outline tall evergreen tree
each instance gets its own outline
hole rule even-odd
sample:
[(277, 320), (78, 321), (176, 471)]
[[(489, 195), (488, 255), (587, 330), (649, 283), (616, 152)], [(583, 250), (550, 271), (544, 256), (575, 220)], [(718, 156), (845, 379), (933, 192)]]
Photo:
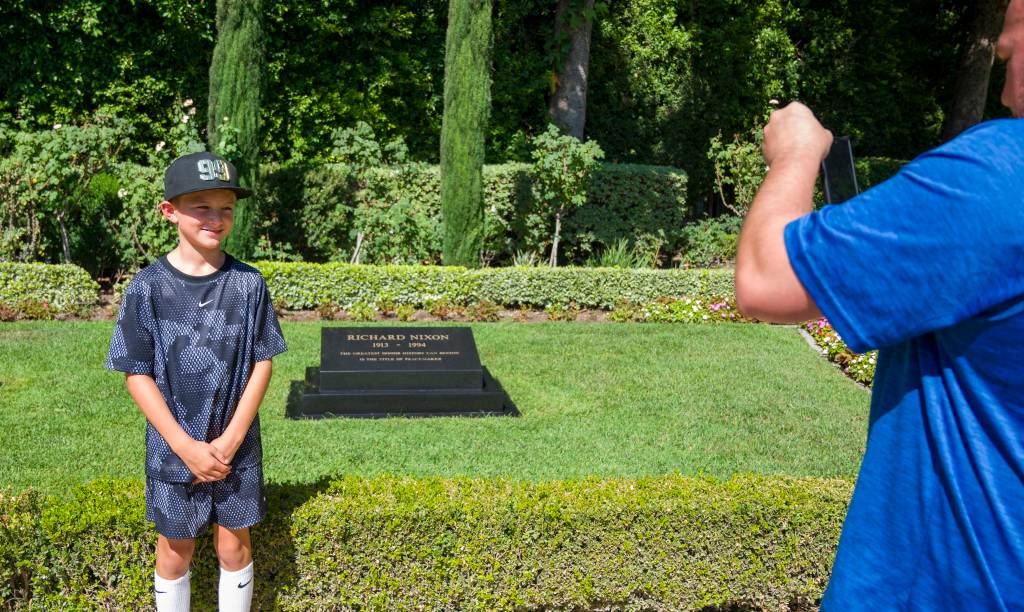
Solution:
[[(241, 185), (255, 191), (258, 172), (260, 98), (264, 82), (264, 53), (262, 0), (217, 0), (217, 14), (216, 18), (217, 38), (210, 69), (209, 111), (208, 120), (208, 142), (211, 149), (232, 161), (238, 170)], [(227, 241), (225, 248), (241, 259), (251, 257), (254, 253), (257, 241), (252, 199), (238, 201), (235, 210), (234, 228)]]
[(480, 266), (483, 242), (484, 220), (482, 185), (485, 133), (490, 111), (491, 89), (490, 65), (492, 0), (450, 0), (446, 41), (444, 97), (440, 155), (442, 214), (444, 224), (443, 261), (448, 265)]

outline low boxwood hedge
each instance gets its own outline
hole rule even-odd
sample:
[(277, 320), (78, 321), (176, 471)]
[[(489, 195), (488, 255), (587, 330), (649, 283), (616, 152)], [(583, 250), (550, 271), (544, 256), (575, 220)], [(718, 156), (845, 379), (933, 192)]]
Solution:
[[(626, 609), (677, 610), (739, 605), (771, 610), (817, 601), (826, 583), (852, 486), (848, 480), (739, 475), (727, 481), (679, 476), (541, 483), (466, 479), (346, 478), (328, 484), (268, 486), (269, 517), (255, 529), (256, 609)], [(155, 533), (143, 517), (143, 487), (141, 482), (101, 481), (79, 487), (63, 500), (44, 499), (32, 493), (0, 497), (0, 591), (6, 607), (133, 609), (150, 604)], [(215, 607), (217, 568), (208, 537), (200, 540), (193, 572), (193, 601), (198, 608)]]
[(97, 302), (100, 287), (83, 268), (75, 265), (55, 264), (0, 262), (0, 303), (12, 306), (28, 302), (39, 303), (46, 303), (49, 308), (58, 312), (76, 312)]
[(609, 308), (622, 301), (645, 302), (664, 297), (695, 296), (728, 298), (734, 295), (732, 269), (683, 270), (586, 268), (514, 267), (473, 269), (437, 266), (376, 266), (329, 263), (325, 264), (258, 262), (256, 266), (266, 279), (272, 298), (278, 306), (290, 309), (306, 309), (332, 303), (346, 309), (354, 303), (376, 303), (383, 300), (419, 306), (443, 299), (460, 305), (486, 300), (505, 306), (542, 306), (575, 303), (578, 307)]

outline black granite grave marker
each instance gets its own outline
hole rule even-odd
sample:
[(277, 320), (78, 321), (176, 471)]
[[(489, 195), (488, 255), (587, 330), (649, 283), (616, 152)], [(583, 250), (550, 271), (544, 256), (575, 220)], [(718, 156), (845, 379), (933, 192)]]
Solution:
[(462, 415), (471, 416), (516, 414), (515, 409), (498, 383), (480, 363), (471, 329), (466, 327), (407, 327), (399, 328), (360, 327), (356, 328), (323, 328), (321, 336), (321, 368), (307, 367), (306, 382), (298, 417), (331, 417), (439, 416)]

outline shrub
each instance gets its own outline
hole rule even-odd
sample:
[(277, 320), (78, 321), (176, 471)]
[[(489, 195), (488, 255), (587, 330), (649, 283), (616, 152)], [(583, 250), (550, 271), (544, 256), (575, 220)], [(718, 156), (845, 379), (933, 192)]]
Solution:
[[(795, 602), (816, 602), (825, 587), (852, 487), (849, 480), (738, 475), (727, 481), (677, 476), (539, 483), (472, 479), (346, 478), (327, 485), (268, 485), (268, 516), (255, 528), (257, 588), (254, 609), (314, 610), (331, 609), (699, 609), (709, 606), (777, 610)], [(151, 605), (154, 529), (145, 519), (142, 482), (100, 481), (75, 488), (66, 499), (43, 499), (32, 493), (0, 497), (0, 593), (11, 608), (73, 609), (86, 608), (136, 609)], [(198, 542), (192, 576), (195, 607), (215, 608), (217, 564), (207, 536)]]
[(740, 217), (728, 215), (719, 217), (705, 219), (687, 224), (683, 229), (683, 244), (680, 256), (680, 264), (684, 267), (708, 267), (726, 265), (733, 261), (736, 254), (740, 229), (744, 220)]
[(396, 317), (401, 321), (407, 321), (411, 320), (416, 311), (416, 307), (408, 304), (403, 304), (398, 306), (395, 312)]
[(499, 321), (500, 306), (489, 300), (482, 300), (466, 307), (465, 312), (466, 317), (469, 321), (478, 322), (495, 322)]
[(595, 141), (584, 142), (570, 135), (564, 134), (553, 124), (549, 124), (546, 131), (536, 136), (532, 142), (534, 163), (531, 169), (534, 191), (534, 200), (542, 218), (554, 220), (549, 265), (557, 266), (559, 241), (561, 237), (563, 215), (582, 206), (587, 200), (587, 191), (592, 175), (599, 169), (599, 162), (604, 156), (602, 149)]
[(599, 255), (589, 258), (585, 264), (589, 267), (618, 268), (651, 268), (656, 267), (658, 260), (658, 252), (648, 253), (644, 252), (639, 244), (630, 249), (627, 238), (622, 238), (604, 249)]
[(366, 322), (375, 321), (377, 318), (377, 311), (373, 305), (365, 302), (358, 302), (348, 307), (347, 312), (348, 316), (354, 321), (361, 322)]
[(748, 211), (767, 171), (766, 165), (762, 154), (763, 134), (763, 127), (756, 126), (742, 137), (738, 134), (734, 135), (731, 143), (723, 144), (721, 133), (711, 139), (708, 157), (713, 163), (717, 190), (723, 204), (739, 217), (744, 217)]
[(448, 320), (462, 314), (461, 309), (446, 297), (442, 297), (431, 301), (425, 304), (427, 311), (433, 316), (441, 320)]
[(0, 321), (5, 322), (12, 322), (18, 319), (20, 314), (17, 308), (9, 305), (0, 303)]
[(704, 478), (665, 477), (648, 479), (542, 483), (455, 479), (344, 479), (296, 511), (294, 526), (298, 584), (282, 593), (280, 604), (284, 610), (378, 607), (392, 609), (693, 609), (728, 604), (775, 610), (797, 601), (818, 599), (826, 582), (850, 490), (850, 482), (740, 476), (725, 482)]
[(575, 321), (579, 315), (579, 309), (574, 302), (564, 306), (558, 303), (547, 305), (545, 311), (549, 319), (553, 321), (564, 321), (568, 322)]
[(859, 187), (862, 191), (880, 183), (895, 175), (907, 162), (904, 160), (882, 157), (866, 157), (855, 159), (855, 165)]
[(30, 262), (45, 257), (71, 264), (73, 252), (77, 257), (94, 237), (82, 235), (81, 226), (94, 224), (101, 215), (89, 208), (89, 192), (94, 178), (107, 171), (121, 149), (130, 142), (132, 128), (116, 118), (98, 116), (82, 126), (55, 124), (52, 129), (39, 131), (21, 130), (0, 135), (8, 150), (0, 152), (0, 259)]
[(42, 510), (43, 499), (37, 492), (27, 491), (16, 495), (11, 496), (0, 493), (0, 601), (4, 602), (4, 607), (12, 606), (14, 602), (28, 602), (32, 596), (32, 580), (34, 572), (34, 557), (44, 545), (39, 523), (39, 516)]
[(639, 303), (651, 301), (661, 297), (734, 295), (732, 270), (667, 270), (588, 268), (539, 268), (497, 268), (481, 270), (476, 277), (479, 283), (476, 295), (506, 306), (525, 304), (539, 306), (557, 303), (564, 305), (574, 302), (581, 308), (611, 308), (621, 300), (631, 300)]
[(304, 309), (330, 302), (346, 307), (357, 302), (374, 303), (385, 297), (397, 303), (422, 306), (444, 299), (456, 306), (487, 300), (503, 306), (563, 304), (573, 302), (583, 308), (609, 308), (624, 298), (640, 303), (673, 296), (733, 296), (733, 275), (731, 270), (674, 270), (536, 267), (532, 268), (488, 268), (476, 270), (454, 267), (430, 266), (386, 266), (259, 262), (255, 265), (263, 274), (275, 303), (291, 309)]
[(339, 306), (331, 302), (327, 302), (317, 305), (316, 311), (320, 318), (326, 320), (331, 320), (335, 318), (341, 310)]
[(412, 318), (416, 311), (416, 307), (408, 304), (403, 304), (398, 306), (395, 312), (397, 318), (401, 321), (408, 321)]
[(85, 270), (75, 265), (30, 263), (10, 263), (0, 262), (0, 303), (19, 308), (22, 304), (35, 313), (45, 303), (45, 309), (53, 313), (75, 313), (97, 302), (99, 285), (91, 279)]
[(680, 323), (705, 323), (738, 322), (746, 321), (731, 300), (723, 298), (713, 298), (709, 299), (684, 297), (686, 298), (661, 298), (653, 302), (633, 307), (631, 311), (631, 320), (639, 322)]
[(49, 302), (45, 301), (29, 300), (25, 300), (16, 304), (16, 309), (20, 314), (22, 318), (33, 320), (44, 320), (48, 321), (55, 319), (55, 309), (50, 306)]
[[(276, 259), (302, 259), (309, 262), (350, 261), (359, 232), (365, 233), (360, 261), (368, 263), (440, 263), (441, 232), (439, 167), (420, 164), (399, 164), (369, 168), (362, 175), (351, 166), (340, 164), (308, 165), (266, 166), (261, 183), (261, 252)], [(560, 250), (565, 260), (581, 262), (603, 247), (625, 237), (645, 253), (653, 253), (660, 244), (663, 251), (673, 253), (681, 243), (680, 231), (689, 214), (686, 199), (687, 174), (674, 168), (604, 163), (591, 179), (586, 203), (563, 217)], [(535, 205), (529, 164), (513, 163), (483, 166), (484, 228), (484, 261), (490, 264), (511, 263), (517, 252), (534, 253), (546, 252), (551, 243), (551, 221)]]

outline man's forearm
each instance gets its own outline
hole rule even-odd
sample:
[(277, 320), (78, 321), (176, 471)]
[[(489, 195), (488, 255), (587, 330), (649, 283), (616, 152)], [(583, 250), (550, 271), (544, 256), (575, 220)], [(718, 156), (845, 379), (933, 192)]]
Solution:
[(737, 300), (743, 312), (762, 320), (777, 322), (797, 322), (820, 316), (819, 310), (806, 293), (790, 264), (784, 241), (784, 228), (790, 222), (812, 211), (814, 186), (817, 175), (817, 160), (805, 158), (778, 160), (769, 171), (755, 198), (743, 226), (737, 254), (736, 273)]

